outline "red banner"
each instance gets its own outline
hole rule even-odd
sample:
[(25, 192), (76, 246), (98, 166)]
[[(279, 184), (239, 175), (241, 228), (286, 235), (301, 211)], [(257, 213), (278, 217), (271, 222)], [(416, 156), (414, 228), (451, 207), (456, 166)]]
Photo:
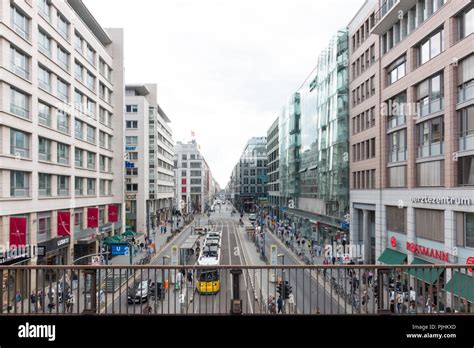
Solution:
[(109, 205), (108, 208), (108, 222), (110, 223), (119, 221), (118, 220), (118, 206), (116, 205)]
[(97, 208), (88, 208), (88, 222), (87, 227), (90, 228), (97, 228), (98, 226), (98, 219), (99, 209)]
[(68, 211), (58, 211), (58, 236), (70, 236), (70, 212)]
[(10, 246), (18, 246), (16, 247), (25, 246), (26, 244), (26, 234), (27, 222), (27, 218), (17, 218), (11, 217), (10, 220)]

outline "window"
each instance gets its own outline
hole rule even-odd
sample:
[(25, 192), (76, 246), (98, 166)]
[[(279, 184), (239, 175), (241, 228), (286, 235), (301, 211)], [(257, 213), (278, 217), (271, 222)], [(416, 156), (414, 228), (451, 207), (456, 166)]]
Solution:
[(21, 12), (16, 7), (12, 6), (11, 7), (11, 26), (14, 31), (18, 34), (25, 39), (29, 39), (29, 19)]
[(99, 132), (99, 143), (100, 147), (106, 148), (106, 134), (104, 132), (100, 131)]
[(74, 71), (75, 78), (80, 81), (83, 82), (83, 69), (82, 65), (77, 62), (75, 62)]
[(58, 64), (66, 70), (70, 69), (69, 68), (69, 53), (65, 51), (65, 50), (58, 46), (57, 53), (57, 58)]
[(87, 142), (94, 144), (95, 144), (95, 128), (88, 125), (87, 126)]
[(75, 119), (75, 138), (78, 139), (83, 139), (83, 122), (82, 122), (77, 119)]
[(49, 212), (45, 213), (38, 213), (38, 222), (37, 237), (37, 241), (39, 242), (43, 242), (51, 238), (51, 214), (52, 213)]
[(138, 105), (126, 105), (126, 112), (129, 113), (137, 113), (138, 111)]
[(59, 110), (57, 112), (57, 129), (61, 132), (69, 134), (69, 115), (64, 112), (65, 111)]
[(474, 106), (470, 106), (470, 107), (459, 110), (459, 127), (460, 131), (459, 138), (459, 148), (461, 151), (466, 150), (474, 150)]
[(57, 81), (57, 94), (58, 98), (62, 100), (64, 102), (68, 102), (69, 98), (68, 89), (68, 84), (65, 82), (59, 79)]
[(10, 46), (10, 68), (12, 72), (26, 79), (29, 79), (29, 59), (27, 55), (22, 52), (18, 49), (12, 46)]
[(81, 168), (83, 167), (83, 150), (79, 148), (76, 147), (75, 150), (75, 166)]
[(406, 60), (405, 56), (401, 58), (400, 58), (388, 67), (387, 70), (388, 84), (391, 84), (395, 82), (406, 75)]
[(89, 89), (93, 91), (95, 91), (95, 76), (88, 72), (87, 75), (87, 80), (86, 84)]
[(421, 44), (418, 50), (419, 58), (419, 66), (425, 63), (439, 54), (444, 50), (444, 28), (436, 33), (431, 36), (431, 37)]
[(389, 162), (394, 163), (392, 162), (406, 161), (406, 129), (391, 133), (388, 135), (389, 147), (388, 152), (389, 150)]
[(74, 103), (75, 109), (80, 111), (83, 112), (83, 96), (79, 91), (75, 90), (74, 93)]
[(29, 173), (21, 171), (10, 171), (10, 193), (11, 197), (29, 197)]
[(136, 136), (126, 136), (126, 145), (137, 145), (138, 143), (138, 137)]
[(138, 191), (138, 184), (127, 184), (126, 187), (126, 191), (129, 191), (134, 192)]
[(68, 165), (69, 163), (69, 145), (64, 144), (62, 143), (58, 143), (57, 146), (57, 161), (58, 163)]
[(80, 210), (75, 210), (74, 215), (74, 231), (77, 232), (81, 231), (83, 228), (83, 214), (82, 209), (78, 209)]
[(461, 61), (458, 67), (458, 102), (460, 103), (474, 98), (474, 54), (472, 54)]
[(106, 157), (101, 155), (99, 157), (99, 167), (100, 171), (101, 171), (105, 172), (106, 170)]
[(39, 152), (38, 150), (39, 156), (39, 160), (46, 161), (51, 161), (51, 142), (50, 140), (45, 138), (39, 137)]
[(95, 51), (88, 45), (87, 44), (87, 48), (86, 57), (87, 61), (94, 66), (95, 66)]
[(473, 186), (474, 184), (474, 156), (465, 156), (467, 157), (462, 157), (458, 158), (458, 176), (459, 186)]
[(442, 88), (443, 84), (443, 74), (438, 74), (421, 82), (417, 87), (417, 97), (418, 115), (421, 117), (440, 111), (443, 107), (443, 92)]
[(127, 168), (126, 171), (126, 175), (129, 176), (137, 176), (138, 174), (138, 168)]
[(47, 70), (41, 66), (39, 66), (38, 69), (38, 81), (39, 87), (49, 92), (51, 92), (52, 89), (51, 84), (51, 73)]
[(88, 157), (88, 164), (87, 168), (91, 170), (95, 170), (95, 162), (96, 154), (91, 152), (89, 152), (87, 153)]
[(138, 152), (128, 152), (129, 158), (129, 160), (138, 160)]
[(39, 30), (38, 40), (38, 44), (40, 52), (41, 52), (49, 57), (51, 57), (52, 52), (51, 49), (51, 40), (49, 36), (41, 30)]
[(49, 21), (50, 19), (50, 7), (49, 0), (38, 0), (39, 13)]
[(82, 43), (83, 41), (81, 36), (76, 32), (75, 31), (74, 40), (74, 44), (75, 50), (82, 54)]
[(421, 209), (415, 208), (415, 227), (416, 237), (423, 238), (440, 242), (444, 242), (444, 211), (440, 210)]
[(89, 116), (95, 119), (96, 111), (96, 103), (90, 99), (87, 99), (87, 106), (88, 116)]
[(474, 213), (465, 213), (465, 222), (466, 240), (465, 238), (466, 243), (466, 247), (474, 248)]
[(10, 128), (10, 154), (16, 157), (29, 158), (29, 135), (21, 131)]
[(38, 191), (39, 197), (47, 197), (51, 196), (51, 175), (49, 174), (42, 173), (38, 173)]
[(18, 116), (29, 119), (29, 97), (25, 93), (21, 92), (18, 90), (11, 88), (10, 103), (10, 112)]
[(418, 158), (434, 156), (440, 155), (444, 153), (444, 149), (443, 145), (444, 141), (444, 134), (443, 117), (438, 117), (422, 123), (417, 125), (418, 143)]
[(137, 129), (138, 127), (138, 121), (126, 121), (126, 128), (129, 129)]
[(58, 196), (69, 196), (69, 178), (70, 177), (66, 176), (59, 175), (57, 179), (58, 185)]
[(462, 39), (474, 32), (474, 8), (471, 7), (471, 8), (465, 11), (459, 18), (459, 38)]
[(62, 15), (58, 14), (57, 27), (58, 31), (62, 37), (63, 36), (65, 39), (69, 39), (69, 24), (65, 18)]
[(96, 183), (95, 179), (91, 178), (87, 178), (87, 195), (95, 195), (95, 183)]
[(84, 178), (80, 177), (75, 177), (75, 195), (78, 196), (82, 196), (84, 193), (84, 188), (83, 186)]

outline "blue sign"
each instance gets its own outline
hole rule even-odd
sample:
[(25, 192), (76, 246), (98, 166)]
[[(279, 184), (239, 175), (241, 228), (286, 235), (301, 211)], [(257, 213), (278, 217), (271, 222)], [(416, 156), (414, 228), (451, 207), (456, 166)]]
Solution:
[(135, 163), (126, 161), (125, 164), (125, 168), (135, 168)]
[(136, 146), (126, 146), (125, 149), (127, 151), (134, 151), (136, 150)]
[(344, 222), (340, 224), (340, 227), (344, 229), (349, 229), (349, 225), (350, 227), (349, 223), (346, 223)]
[(111, 245), (111, 254), (115, 256), (116, 255), (128, 255), (129, 251), (129, 246), (125, 244), (118, 244), (116, 245)]

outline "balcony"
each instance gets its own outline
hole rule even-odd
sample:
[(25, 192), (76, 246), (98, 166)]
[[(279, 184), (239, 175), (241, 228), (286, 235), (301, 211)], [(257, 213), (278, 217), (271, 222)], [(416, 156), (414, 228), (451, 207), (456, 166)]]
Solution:
[(418, 147), (417, 158), (423, 158), (441, 155), (444, 154), (444, 142), (442, 141), (438, 142), (427, 145), (421, 146)]
[(459, 88), (458, 89), (458, 103), (461, 103), (469, 100), (474, 99), (474, 80), (470, 82), (465, 84)]
[(383, 34), (391, 28), (395, 23), (399, 21), (399, 13), (404, 13), (409, 10), (417, 4), (417, 0), (383, 0), (380, 7), (375, 14), (375, 24), (372, 30), (372, 33), (379, 35)]
[(10, 193), (11, 197), (29, 197), (30, 195), (29, 188), (27, 187), (11, 187), (10, 189)]
[(459, 133), (459, 149), (460, 151), (469, 150), (474, 150), (474, 130), (469, 130), (471, 131), (467, 131)]

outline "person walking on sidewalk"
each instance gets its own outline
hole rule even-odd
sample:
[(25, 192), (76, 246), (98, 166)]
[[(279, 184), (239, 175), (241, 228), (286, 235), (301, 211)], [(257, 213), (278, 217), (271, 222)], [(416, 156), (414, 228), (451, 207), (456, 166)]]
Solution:
[(15, 301), (17, 312), (20, 312), (22, 301), (22, 296), (20, 292), (18, 291), (17, 290), (15, 297)]
[(277, 301), (278, 313), (282, 313), (283, 305), (283, 301), (281, 297), (279, 297)]
[(30, 295), (31, 311), (30, 309), (31, 313), (35, 313), (36, 311), (36, 306), (37, 298), (36, 294), (32, 291)]

